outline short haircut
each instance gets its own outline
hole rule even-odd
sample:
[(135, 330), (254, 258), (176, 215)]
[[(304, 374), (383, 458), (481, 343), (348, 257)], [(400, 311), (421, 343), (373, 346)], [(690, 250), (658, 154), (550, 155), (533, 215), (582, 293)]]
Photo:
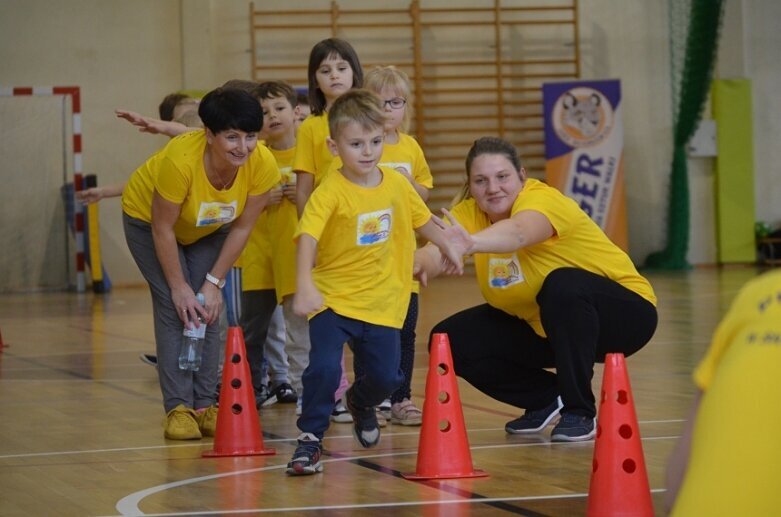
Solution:
[(300, 92), (297, 92), (297, 101), (298, 105), (302, 105), (308, 107), (309, 107), (309, 98), (308, 93), (302, 92), (298, 91)]
[(252, 95), (241, 89), (220, 87), (206, 94), (199, 105), (198, 113), (205, 127), (215, 134), (225, 130), (233, 129), (248, 132), (259, 132), (263, 125), (263, 114), (259, 103)]
[(326, 101), (324, 94), (319, 88), (316, 78), (316, 71), (324, 60), (331, 56), (337, 56), (346, 61), (351, 67), (353, 74), (353, 81), (352, 88), (361, 88), (363, 84), (363, 71), (357, 54), (351, 45), (347, 41), (336, 38), (328, 38), (317, 43), (310, 52), (308, 68), (309, 103), (312, 113), (316, 115), (320, 115), (325, 111)]
[(232, 79), (225, 82), (222, 86), (224, 88), (230, 88), (243, 90), (248, 93), (252, 94), (253, 90), (258, 86), (258, 83), (254, 81), (239, 79)]
[[(385, 88), (393, 91), (399, 96), (409, 101), (411, 94), (411, 87), (409, 78), (405, 72), (391, 65), (392, 66), (375, 67), (366, 74), (364, 80), (364, 88), (368, 89), (378, 94)], [(404, 133), (408, 132), (410, 123), (412, 110), (411, 103), (407, 102), (404, 115), (400, 129)]]
[(166, 95), (159, 105), (158, 108), (160, 119), (164, 121), (172, 121), (175, 107), (183, 100), (192, 98), (189, 95), (181, 93), (173, 93)]
[(255, 91), (255, 96), (260, 100), (264, 100), (276, 97), (283, 97), (287, 99), (292, 107), (296, 107), (298, 103), (298, 95), (292, 86), (285, 82), (281, 81), (268, 81), (259, 84)]
[(369, 131), (384, 127), (386, 116), (382, 106), (382, 101), (375, 93), (364, 89), (354, 89), (342, 95), (334, 102), (329, 113), (329, 129), (331, 138), (336, 139), (344, 128), (351, 123), (358, 123), (364, 130)]

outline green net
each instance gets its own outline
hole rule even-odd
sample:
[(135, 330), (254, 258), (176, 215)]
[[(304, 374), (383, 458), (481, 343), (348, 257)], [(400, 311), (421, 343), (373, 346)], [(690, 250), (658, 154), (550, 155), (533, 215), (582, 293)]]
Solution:
[[(667, 222), (667, 244), (664, 250), (649, 255), (644, 266), (650, 268), (677, 270), (690, 268), (686, 258), (689, 240), (690, 211), (687, 160), (685, 147), (698, 125), (709, 90), (716, 54), (722, 18), (724, 0), (670, 0), (671, 31), (672, 39), (671, 46), (674, 112), (674, 133), (672, 167), (669, 188)], [(685, 52), (681, 53), (681, 41), (685, 41)], [(688, 10), (688, 24), (684, 22)], [(687, 28), (683, 37), (683, 25)]]

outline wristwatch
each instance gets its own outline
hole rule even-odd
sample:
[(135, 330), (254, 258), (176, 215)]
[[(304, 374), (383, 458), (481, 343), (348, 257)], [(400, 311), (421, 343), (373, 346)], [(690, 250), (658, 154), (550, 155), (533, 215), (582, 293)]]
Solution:
[(209, 282), (221, 289), (225, 286), (226, 282), (226, 280), (224, 279), (220, 279), (207, 272), (206, 275), (205, 279)]

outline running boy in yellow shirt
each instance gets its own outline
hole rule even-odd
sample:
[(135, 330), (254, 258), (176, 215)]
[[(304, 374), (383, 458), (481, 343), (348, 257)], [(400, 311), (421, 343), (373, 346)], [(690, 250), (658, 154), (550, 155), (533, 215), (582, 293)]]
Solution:
[(374, 407), (388, 397), (404, 379), (400, 367), (400, 331), (407, 311), (412, 285), (412, 258), (416, 242), (411, 227), (440, 248), (450, 271), (461, 273), (463, 268), (460, 255), (445, 238), (441, 220), (435, 219), (408, 180), (392, 169), (377, 167), (383, 151), (385, 115), (379, 96), (365, 90), (353, 90), (342, 95), (334, 103), (329, 113), (329, 150), (341, 158), (343, 164), (338, 174), (329, 174), (312, 194), (305, 208), (297, 230), (297, 287), (293, 303), (294, 311), (300, 315), (309, 314), (311, 348), (308, 366), (303, 375), (303, 409), (297, 424), (302, 433), (298, 438), (298, 446), (287, 468), (287, 474), (300, 475), (321, 472), (322, 441), (333, 405), (333, 394), (339, 384), (343, 343), (348, 342), (364, 372), (346, 392), (345, 403), (353, 418), (354, 436), (363, 447), (373, 447), (379, 442), (380, 432)]

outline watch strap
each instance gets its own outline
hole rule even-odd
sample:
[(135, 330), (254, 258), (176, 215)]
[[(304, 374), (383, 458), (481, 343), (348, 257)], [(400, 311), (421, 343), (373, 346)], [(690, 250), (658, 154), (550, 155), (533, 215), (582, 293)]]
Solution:
[(224, 287), (226, 282), (225, 279), (220, 279), (207, 272), (206, 275), (205, 279), (216, 286), (221, 289)]

